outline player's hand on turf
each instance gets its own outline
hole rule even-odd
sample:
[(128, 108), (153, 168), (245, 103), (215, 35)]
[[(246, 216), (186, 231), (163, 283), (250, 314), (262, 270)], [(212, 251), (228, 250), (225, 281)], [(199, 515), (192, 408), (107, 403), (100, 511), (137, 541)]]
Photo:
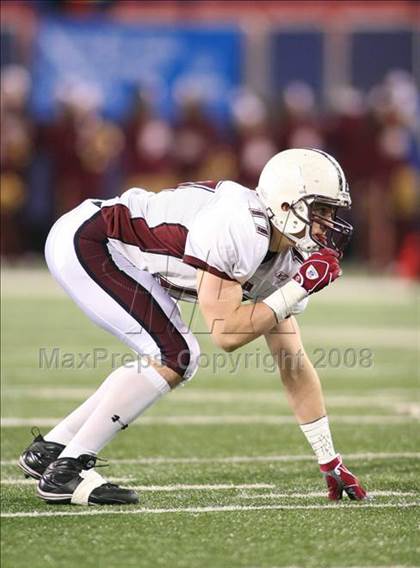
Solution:
[(324, 248), (313, 254), (302, 264), (294, 279), (300, 285), (310, 294), (317, 292), (327, 286), (342, 274), (339, 264), (339, 260), (340, 256), (338, 252), (328, 248)]
[(355, 475), (352, 474), (343, 464), (341, 456), (337, 455), (331, 462), (321, 465), (320, 468), (325, 478), (328, 488), (328, 499), (336, 501), (341, 500), (344, 492), (346, 493), (351, 500), (363, 500), (369, 498), (366, 492)]

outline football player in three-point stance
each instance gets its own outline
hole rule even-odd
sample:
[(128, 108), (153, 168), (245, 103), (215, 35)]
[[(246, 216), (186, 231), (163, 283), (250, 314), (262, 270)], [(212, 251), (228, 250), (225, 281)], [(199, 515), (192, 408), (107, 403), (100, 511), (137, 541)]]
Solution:
[[(341, 252), (352, 233), (352, 227), (337, 216), (338, 208), (350, 208), (351, 200), (344, 173), (334, 158), (322, 151), (314, 149), (291, 149), (277, 154), (263, 168), (256, 191), (230, 181), (188, 183), (156, 194), (134, 187), (111, 201), (87, 200), (58, 220), (51, 230), (46, 245), (46, 258), (50, 271), (67, 293), (92, 320), (131, 347), (146, 364), (135, 363), (113, 370), (96, 392), (43, 437), (39, 434), (21, 456), (18, 463), (26, 474), (39, 480), (37, 492), (41, 498), (50, 503), (109, 504), (137, 503), (136, 492), (108, 483), (94, 468), (97, 454), (111, 439), (169, 391), (193, 376), (198, 367), (199, 349), (197, 340), (182, 319), (177, 304), (177, 300), (197, 301), (216, 345), (229, 352), (263, 335), (273, 355), (282, 361), (279, 369), (289, 403), (304, 434), (312, 447), (327, 482), (329, 499), (339, 500), (345, 492), (351, 499), (360, 500), (368, 497), (356, 477), (346, 468), (334, 448), (318, 375), (304, 351), (295, 317), (305, 308), (309, 295), (317, 292), (339, 277)], [(300, 365), (292, 364), (297, 356)]]

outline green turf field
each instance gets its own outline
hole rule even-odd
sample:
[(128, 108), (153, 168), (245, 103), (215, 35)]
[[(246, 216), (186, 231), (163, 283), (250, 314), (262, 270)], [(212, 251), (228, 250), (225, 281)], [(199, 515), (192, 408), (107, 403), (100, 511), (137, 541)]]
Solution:
[[(117, 356), (126, 350), (114, 339), (94, 326), (58, 289), (44, 270), (7, 270), (3, 272), (2, 443), (2, 567), (180, 567), (382, 567), (419, 565), (420, 412), (418, 358), (418, 289), (393, 280), (355, 276), (346, 277), (312, 299), (307, 311), (299, 319), (308, 353), (319, 363), (337, 449), (343, 453), (347, 463), (361, 478), (374, 498), (368, 503), (328, 503), (316, 463), (285, 402), (277, 373), (251, 358), (247, 366), (234, 371), (237, 359), (226, 360), (223, 369), (207, 335), (198, 333), (203, 352), (217, 368), (203, 368), (191, 383), (172, 393), (113, 441), (102, 454), (110, 461), (105, 475), (123, 485), (137, 487), (142, 499), (138, 506), (122, 508), (91, 508), (48, 506), (36, 498), (34, 482), (24, 479), (15, 464), (20, 451), (31, 441), (30, 427), (37, 424), (43, 432), (91, 392), (109, 370), (109, 359), (92, 368), (40, 369), (39, 350), (58, 348), (63, 353), (94, 353), (94, 349), (105, 349)], [(264, 356), (264, 345), (257, 341), (241, 351), (242, 357), (251, 350)], [(204, 331), (201, 321), (194, 319), (193, 325), (198, 332)]]

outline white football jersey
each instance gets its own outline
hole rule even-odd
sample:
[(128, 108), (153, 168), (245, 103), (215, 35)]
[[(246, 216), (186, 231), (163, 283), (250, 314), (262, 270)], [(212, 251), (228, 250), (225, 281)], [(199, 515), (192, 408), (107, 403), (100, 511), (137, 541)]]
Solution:
[[(184, 183), (176, 188), (155, 193), (138, 188), (130, 189), (115, 199), (94, 202), (100, 207), (105, 222), (109, 249), (120, 269), (124, 270), (124, 264), (120, 261), (122, 255), (128, 263), (152, 274), (169, 293), (172, 297), (189, 301), (197, 299), (196, 270), (200, 268), (225, 279), (239, 282), (243, 289), (244, 300), (261, 300), (289, 281), (299, 268), (302, 258), (293, 248), (279, 254), (272, 253), (268, 250), (271, 231), (266, 211), (255, 192), (233, 181)], [(293, 313), (301, 312), (307, 302), (302, 302)]]

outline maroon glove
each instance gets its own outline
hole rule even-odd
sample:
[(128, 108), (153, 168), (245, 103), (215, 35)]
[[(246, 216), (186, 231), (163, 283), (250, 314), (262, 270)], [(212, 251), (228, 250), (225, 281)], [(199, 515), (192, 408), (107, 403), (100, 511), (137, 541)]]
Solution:
[(317, 292), (324, 288), (341, 275), (341, 270), (339, 264), (339, 253), (329, 248), (324, 248), (310, 256), (301, 266), (294, 279), (300, 285), (310, 294)]
[(351, 500), (362, 500), (369, 499), (368, 495), (361, 485), (358, 479), (343, 465), (341, 456), (337, 455), (332, 461), (326, 464), (320, 465), (320, 469), (324, 476), (328, 487), (328, 498), (335, 501), (343, 499), (342, 498), (344, 490)]

